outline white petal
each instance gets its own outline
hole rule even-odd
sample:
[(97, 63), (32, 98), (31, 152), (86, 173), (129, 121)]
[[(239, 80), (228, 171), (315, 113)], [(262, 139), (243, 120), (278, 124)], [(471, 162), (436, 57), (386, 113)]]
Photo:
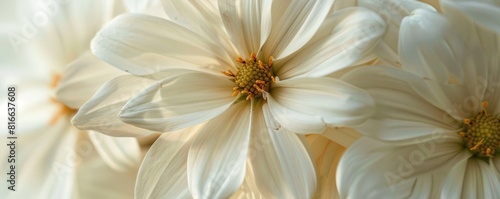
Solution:
[[(367, 9), (361, 8), (348, 8), (327, 17), (321, 29), (325, 29), (329, 33), (325, 35), (316, 35), (314, 42), (309, 43), (300, 50), (289, 60), (276, 66), (279, 68), (276, 73), (281, 79), (286, 79), (294, 77), (316, 77), (325, 76), (331, 73), (352, 65), (371, 52), (372, 48), (376, 45), (385, 31), (386, 26), (382, 19), (375, 13)], [(326, 31), (321, 30), (319, 32)]]
[(268, 117), (269, 114), (264, 114), (261, 110), (257, 110), (254, 116), (255, 122), (252, 131), (253, 141), (250, 147), (249, 160), (255, 176), (256, 185), (264, 198), (311, 198), (316, 190), (316, 179), (315, 170), (310, 157), (306, 149), (298, 136), (282, 128), (279, 130), (270, 127), (269, 123), (274, 123), (273, 118)]
[(500, 155), (499, 155), (495, 156), (496, 157), (490, 159), (490, 165), (495, 168), (499, 175), (500, 173), (500, 159), (499, 157)]
[(112, 168), (118, 171), (126, 171), (131, 169), (138, 168), (142, 159), (141, 149), (138, 142), (136, 138), (122, 137), (113, 137), (93, 131), (88, 131), (89, 137), (97, 151), (103, 160)]
[(397, 65), (399, 61), (398, 50), (398, 42), (400, 26), (402, 19), (407, 16), (411, 15), (412, 11), (416, 9), (426, 9), (430, 11), (436, 11), (433, 7), (427, 4), (418, 1), (412, 0), (361, 0), (357, 2), (359, 6), (367, 8), (374, 11), (381, 16), (387, 24), (387, 30), (384, 35), (382, 40), (373, 52), (385, 60), (394, 65)]
[(348, 197), (357, 198), (363, 197), (388, 198), (405, 198), (417, 194), (422, 194), (417, 191), (413, 192), (413, 188), (419, 180), (424, 180), (422, 176), (430, 175), (434, 172), (438, 173), (451, 168), (459, 162), (470, 157), (472, 154), (463, 148), (462, 138), (456, 134), (451, 135), (441, 135), (434, 137), (429, 137), (425, 140), (415, 140), (416, 143), (403, 144), (393, 144), (380, 142), (366, 137), (362, 137), (350, 147), (344, 155), (337, 171), (337, 183), (342, 198)]
[[(283, 117), (290, 120), (286, 124), (297, 122), (293, 119), (300, 119), (301, 115), (308, 117), (320, 118), (321, 121), (327, 124), (332, 124), (342, 126), (360, 124), (373, 114), (374, 110), (373, 102), (371, 98), (366, 92), (346, 83), (342, 81), (331, 78), (297, 78), (276, 82), (272, 89), (271, 94), (274, 101), (269, 100), (269, 106), (275, 117)], [(300, 114), (294, 115), (278, 114), (273, 110), (273, 106), (276, 102), (281, 105), (287, 110), (291, 110)], [(283, 119), (278, 119), (278, 122), (290, 130), (295, 132), (296, 129), (290, 128), (284, 123)]]
[(179, 25), (161, 18), (151, 16), (136, 14), (128, 14), (117, 17), (107, 26), (98, 33), (92, 42), (92, 52), (101, 59), (120, 69), (133, 74), (141, 75), (150, 74), (161, 71), (167, 68), (201, 68), (210, 69), (217, 73), (232, 66), (232, 61), (228, 58), (225, 50), (215, 43)]
[(493, 0), (484, 0), (471, 2), (467, 1), (459, 0), (446, 0), (442, 2), (444, 3), (443, 7), (447, 8), (452, 7), (464, 13), (476, 23), (480, 24), (482, 26), (500, 33), (500, 24), (497, 19), (500, 18), (500, 2)]
[(353, 144), (356, 140), (357, 140), (362, 136), (358, 132), (353, 129), (349, 128), (345, 128), (329, 127), (321, 135), (327, 138), (336, 143), (337, 143), (346, 148)]
[(461, 198), (500, 198), (500, 190), (497, 188), (500, 187), (500, 180), (493, 169), (486, 163), (479, 159), (471, 158), (467, 163), (466, 169), (464, 170), (465, 174), (463, 180), (463, 186), (461, 192)]
[(136, 95), (139, 91), (144, 89), (155, 81), (150, 79), (131, 76), (120, 76), (108, 82), (87, 102), (82, 106), (74, 117), (72, 122), (77, 128), (89, 130), (93, 130), (113, 136), (141, 136), (153, 133), (148, 130), (136, 127), (125, 123), (118, 118), (119, 111), (131, 97)]
[(68, 65), (64, 72), (56, 90), (56, 99), (71, 108), (77, 109), (93, 96), (96, 91), (106, 82), (120, 75), (124, 75), (127, 74), (100, 60), (89, 52), (86, 52), (77, 59)]
[[(452, 82), (453, 79), (457, 79), (461, 82), (465, 81), (464, 76), (466, 75), (462, 69), (466, 63), (463, 63), (463, 58), (466, 54), (463, 50), (467, 48), (450, 26), (450, 23), (445, 18), (434, 12), (422, 9), (415, 10), (412, 16), (406, 17), (401, 24), (401, 35), (399, 41), (399, 52), (401, 56), (401, 60), (404, 68), (414, 72), (420, 76), (429, 78), (440, 83), (445, 83)], [(438, 27), (434, 29), (428, 27)], [(485, 74), (474, 74), (481, 75), (485, 76)]]
[(247, 1), (243, 0), (236, 1), (232, 0), (220, 0), (218, 3), (219, 8), (226, 30), (233, 43), (239, 51), (240, 56), (247, 56), (254, 52), (258, 52), (268, 37), (271, 27), (271, 5), (272, 1), (268, 0)]
[(463, 188), (464, 180), (466, 172), (469, 159), (465, 159), (457, 163), (452, 169), (450, 169), (448, 174), (445, 179), (442, 190), (441, 195), (441, 197), (446, 198), (461, 198), (461, 193)]
[(329, 11), (334, 1), (332, 0), (316, 1), (273, 1), (272, 10), (272, 28), (269, 36), (268, 41), (264, 47), (264, 54), (273, 56), (277, 59), (281, 59), (293, 53), (302, 47), (312, 38), (323, 22)]
[(200, 130), (190, 149), (188, 159), (188, 180), (189, 188), (194, 198), (225, 198), (230, 196), (239, 189), (245, 177), (245, 168), (250, 137), (250, 130), (252, 122), (252, 107), (247, 102), (240, 102), (232, 106), (222, 114), (208, 122), (206, 126)]
[(187, 162), (189, 149), (195, 138), (201, 125), (181, 130), (162, 134), (151, 147), (145, 157), (139, 171), (137, 184), (136, 187), (136, 198), (142, 199), (149, 198), (192, 198), (188, 188)]
[[(88, 148), (81, 150), (77, 148), (77, 144), (85, 144), (77, 142), (79, 132), (67, 122), (60, 122), (51, 127), (36, 129), (36, 132), (27, 133), (14, 140), (2, 135), (1, 140), (5, 148), (0, 152), (0, 156), (5, 162), (0, 165), (4, 178), (2, 185), (4, 190), (1, 191), (2, 198), (61, 198), (65, 199), (74, 198), (75, 188), (75, 178), (77, 166), (82, 163), (82, 155)], [(11, 176), (6, 174), (10, 171), (11, 164), (15, 166), (15, 192), (7, 189), (11, 184), (6, 181)], [(6, 146), (12, 142), (15, 142), (15, 162), (8, 163), (11, 153), (10, 146)], [(92, 148), (92, 144), (88, 141), (87, 146)]]
[(125, 105), (120, 113), (120, 119), (130, 124), (147, 129), (164, 132), (180, 129), (206, 121), (224, 112), (233, 102), (236, 98), (231, 96), (234, 85), (227, 77), (220, 75), (218, 76), (207, 73), (178, 69), (164, 71), (170, 75), (168, 77), (159, 81), (142, 91)]
[[(456, 121), (462, 120), (470, 115), (453, 107), (454, 102), (462, 102), (466, 98), (457, 99), (454, 95), (448, 96), (438, 87), (429, 86), (432, 82), (427, 81), (409, 72), (392, 67), (375, 67), (368, 67), (355, 70), (343, 76), (341, 79), (367, 91), (373, 98), (378, 108), (374, 118), (379, 119), (389, 119), (404, 120), (414, 122), (420, 122), (424, 124), (428, 124), (448, 129), (459, 129), (456, 125)], [(450, 87), (450, 90), (454, 88), (460, 90), (459, 86), (454, 87)]]

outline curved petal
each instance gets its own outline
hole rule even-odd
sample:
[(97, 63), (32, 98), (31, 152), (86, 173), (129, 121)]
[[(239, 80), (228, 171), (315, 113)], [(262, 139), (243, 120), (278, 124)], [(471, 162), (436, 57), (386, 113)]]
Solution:
[[(403, 198), (414, 197), (423, 192), (412, 189), (421, 181), (427, 181), (426, 185), (431, 185), (431, 190), (433, 181), (439, 186), (439, 181), (432, 180), (433, 176), (449, 169), (461, 161), (469, 158), (472, 154), (463, 148), (462, 138), (456, 134), (440, 135), (433, 137), (429, 137), (425, 140), (415, 140), (416, 143), (403, 144), (393, 144), (381, 142), (365, 137), (361, 138), (350, 147), (343, 156), (337, 171), (337, 184), (339, 187), (341, 198), (349, 197), (356, 198)], [(423, 187), (424, 191), (434, 194), (435, 191), (429, 191), (429, 187)]]
[(154, 81), (150, 79), (131, 76), (120, 76), (108, 82), (88, 101), (82, 106), (72, 120), (73, 125), (80, 129), (89, 130), (93, 130), (113, 136), (141, 136), (151, 134), (151, 132), (145, 129), (139, 128), (125, 123), (118, 118), (119, 112), (128, 100), (137, 93), (153, 83)]
[(138, 75), (146, 75), (161, 71), (168, 68), (177, 68), (208, 69), (216, 73), (225, 70), (233, 65), (231, 60), (227, 55), (225, 50), (215, 43), (173, 22), (164, 19), (151, 16), (136, 14), (126, 14), (116, 18), (97, 34), (92, 42), (92, 52), (99, 58), (124, 71)]
[(310, 157), (300, 138), (296, 135), (282, 128), (278, 130), (271, 127), (274, 119), (262, 111), (257, 109), (254, 116), (255, 120), (252, 130), (252, 143), (250, 147), (249, 158), (250, 165), (254, 173), (256, 185), (264, 198), (311, 198), (316, 190), (316, 177), (315, 170)]
[[(4, 179), (2, 183), (4, 189), (0, 194), (2, 198), (61, 198), (65, 199), (74, 198), (76, 186), (75, 181), (77, 166), (82, 163), (82, 155), (84, 151), (77, 148), (78, 132), (67, 122), (60, 122), (50, 127), (35, 129), (36, 132), (23, 134), (16, 139), (8, 139), (5, 135), (0, 139), (4, 144), (5, 150), (1, 150), (0, 156), (5, 162), (0, 165), (0, 170), (5, 171), (4, 178), (10, 178), (10, 166), (15, 165), (15, 191), (7, 190), (8, 186), (11, 186), (9, 179)], [(16, 153), (15, 162), (12, 162), (11, 151), (11, 146), (15, 146)], [(10, 144), (15, 141), (15, 145)]]
[[(463, 172), (463, 174), (456, 174), (464, 177), (461, 179), (456, 179), (456, 181), (447, 181), (450, 186), (454, 186), (461, 187), (461, 189), (454, 189), (454, 192), (445, 193), (445, 190), (443, 190), (443, 196), (451, 196), (447, 194), (453, 194), (462, 198), (500, 198), (500, 192), (498, 188), (500, 186), (500, 180), (493, 169), (486, 163), (481, 160), (471, 158), (469, 161), (465, 162), (466, 166), (465, 168), (459, 170), (458, 172)], [(462, 186), (459, 185), (463, 182)], [(448, 179), (454, 179), (452, 177)], [(450, 191), (448, 188), (446, 191)]]
[[(399, 41), (399, 51), (404, 69), (414, 72), (420, 76), (428, 78), (441, 84), (458, 84), (466, 88), (470, 87), (468, 83), (475, 87), (474, 80), (467, 77), (475, 78), (479, 76), (487, 77), (486, 70), (474, 69), (470, 69), (468, 58), (472, 55), (466, 52), (467, 47), (463, 41), (453, 29), (449, 21), (445, 18), (436, 13), (421, 9), (417, 9), (413, 15), (404, 19), (401, 26), (401, 35)], [(429, 27), (439, 27), (435, 29), (429, 29)], [(468, 89), (474, 91), (476, 89)], [(475, 94), (471, 91), (470, 94)]]
[(378, 45), (372, 52), (388, 62), (397, 67), (400, 62), (398, 54), (398, 41), (401, 21), (406, 17), (410, 15), (414, 10), (419, 9), (425, 9), (431, 11), (436, 11), (433, 7), (425, 3), (419, 1), (411, 0), (359, 0), (358, 3), (359, 6), (367, 8), (375, 12), (383, 18), (387, 25), (387, 29), (381, 41)]
[(465, 14), (476, 23), (491, 30), (495, 31), (500, 33), (500, 24), (497, 19), (500, 18), (500, 2), (493, 0), (470, 1), (456, 0), (445, 0), (441, 2), (445, 8), (453, 7), (458, 10)]
[[(268, 101), (270, 109), (274, 117), (283, 119), (277, 119), (280, 124), (291, 131), (295, 131), (300, 129), (289, 128), (288, 124), (292, 125), (302, 117), (312, 117), (319, 118), (321, 122), (340, 126), (360, 124), (371, 116), (375, 110), (373, 102), (370, 96), (364, 91), (342, 81), (331, 78), (296, 78), (287, 80), (279, 81), (273, 85), (271, 93), (272, 97), (268, 97)], [(280, 113), (272, 107), (277, 103), (283, 106), (285, 112)], [(299, 113), (296, 115), (286, 113), (287, 109)]]
[(309, 135), (307, 139), (311, 148), (311, 153), (316, 166), (316, 174), (318, 179), (319, 185), (319, 189), (316, 194), (319, 198), (326, 198), (339, 199), (340, 197), (337, 189), (336, 178), (336, 173), (338, 164), (346, 148), (326, 138), (319, 135)]
[(245, 169), (250, 138), (250, 130), (252, 122), (251, 116), (254, 108), (249, 104), (245, 102), (240, 102), (232, 106), (222, 114), (208, 122), (200, 131), (190, 148), (188, 158), (188, 180), (189, 188), (194, 198), (226, 198), (230, 196), (239, 189), (245, 177)]
[(231, 94), (234, 83), (224, 76), (217, 76), (207, 73), (178, 69), (164, 71), (170, 75), (168, 77), (159, 81), (142, 91), (136, 96), (128, 101), (119, 114), (121, 120), (130, 124), (155, 131), (166, 132), (191, 126), (208, 120), (217, 116), (229, 108), (235, 99)]
[(187, 165), (189, 149), (199, 131), (201, 124), (193, 127), (184, 129), (178, 131), (161, 134), (155, 143), (151, 147), (145, 157), (139, 171), (136, 187), (136, 198), (140, 199), (151, 198), (172, 198), (179, 199), (192, 197), (188, 187), (188, 180)]
[[(124, 75), (127, 74), (115, 68), (100, 60), (89, 52), (86, 52), (77, 59), (68, 65), (65, 71), (63, 72), (62, 77), (56, 89), (56, 98), (70, 108), (77, 109), (93, 96), (96, 91), (106, 82), (120, 75)], [(74, 93), (78, 90), (78, 94)]]
[(138, 142), (136, 138), (122, 137), (113, 137), (93, 131), (88, 131), (88, 135), (96, 150), (104, 161), (112, 168), (118, 171), (127, 171), (131, 169), (138, 168), (142, 159), (142, 154), (141, 149)]
[(286, 79), (296, 77), (318, 77), (325, 76), (333, 72), (341, 70), (354, 64), (359, 60), (368, 55), (384, 33), (386, 26), (382, 19), (376, 13), (364, 8), (348, 8), (337, 12), (326, 18), (322, 28), (326, 27), (329, 28), (327, 35), (321, 36), (318, 40), (316, 35), (314, 42), (309, 43), (300, 50), (292, 57), (284, 63), (277, 63), (278, 69), (276, 73), (281, 79)]
[(434, 87), (429, 86), (428, 81), (417, 76), (409, 72), (392, 67), (380, 67), (374, 66), (354, 70), (340, 78), (351, 84), (367, 91), (374, 98), (377, 108), (377, 110), (373, 118), (378, 119), (398, 120), (402, 121), (419, 122), (423, 124), (428, 124), (446, 129), (458, 129), (459, 127), (457, 122), (469, 116), (468, 113), (454, 106), (454, 101), (462, 101), (465, 97), (459, 100), (454, 98), (459, 96), (447, 95)]
[(258, 52), (266, 40), (270, 32), (271, 26), (271, 5), (272, 1), (268, 0), (247, 1), (243, 0), (236, 1), (232, 0), (220, 0), (218, 3), (219, 10), (227, 32), (237, 50), (239, 50), (240, 56), (247, 56), (254, 52)]
[(267, 41), (263, 48), (265, 55), (273, 56), (278, 60), (286, 57), (300, 49), (315, 35), (329, 12), (334, 1), (332, 0), (314, 0), (312, 1), (273, 1), (272, 10), (272, 28)]

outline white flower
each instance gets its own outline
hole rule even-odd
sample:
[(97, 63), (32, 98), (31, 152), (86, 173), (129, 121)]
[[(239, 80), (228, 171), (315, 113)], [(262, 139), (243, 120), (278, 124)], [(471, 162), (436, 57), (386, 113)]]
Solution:
[(500, 116), (499, 90), (500, 82), (500, 35), (473, 22), (443, 5), (448, 19), (434, 12), (423, 10), (417, 10), (402, 22), (399, 41), (399, 52), (403, 70), (392, 67), (367, 67), (345, 75), (342, 79), (368, 91), (375, 101), (377, 110), (373, 117), (354, 129), (366, 136), (353, 144), (341, 160), (337, 176), (337, 181), (342, 198), (500, 198), (500, 153), (498, 152), (500, 132), (499, 116)]
[[(94, 198), (98, 196), (108, 198), (122, 198), (133, 197), (133, 189), (139, 164), (144, 154), (136, 138), (115, 138), (90, 131), (80, 131), (71, 125), (71, 117), (82, 104), (105, 82), (122, 73), (96, 58), (89, 52), (90, 40), (101, 27), (120, 11), (123, 5), (110, 1), (73, 1), (69, 2), (55, 1), (45, 1), (28, 4), (24, 1), (14, 6), (26, 20), (15, 22), (6, 38), (24, 38), (21, 43), (10, 43), (16, 45), (6, 46), (7, 50), (11, 50), (17, 47), (19, 51), (8, 65), (2, 71), (2, 85), (16, 85), (17, 121), (17, 176), (16, 191), (6, 190), (7, 183), (2, 183), (2, 198)], [(6, 161), (9, 154), (9, 150), (2, 150), (0, 157)], [(2, 162), (2, 170), (7, 171), (9, 164)], [(39, 22), (44, 16), (46, 20), (43, 24)], [(2, 142), (7, 135), (2, 132)], [(26, 31), (31, 33), (28, 37)]]
[[(369, 97), (363, 92), (341, 81), (324, 76), (352, 65), (363, 59), (375, 45), (385, 29), (383, 21), (374, 13), (362, 8), (352, 8), (329, 14), (333, 1), (221, 1), (192, 2), (178, 1), (164, 1), (164, 7), (171, 21), (140, 15), (125, 15), (118, 18), (100, 32), (93, 41), (93, 52), (102, 59), (123, 70), (138, 76), (125, 76), (114, 79), (105, 86), (88, 102), (80, 110), (74, 118), (74, 124), (81, 129), (97, 129), (112, 135), (141, 135), (141, 132), (128, 132), (103, 126), (98, 120), (119, 116), (123, 121), (136, 126), (165, 133), (154, 143), (141, 166), (137, 188), (137, 198), (144, 198), (156, 196), (167, 197), (222, 198), (230, 196), (243, 185), (266, 198), (309, 198), (316, 192), (316, 177), (313, 164), (301, 140), (304, 133), (322, 133), (328, 125), (351, 125), (360, 123), (372, 113), (372, 105)], [(263, 78), (258, 81), (252, 80), (258, 73)]]

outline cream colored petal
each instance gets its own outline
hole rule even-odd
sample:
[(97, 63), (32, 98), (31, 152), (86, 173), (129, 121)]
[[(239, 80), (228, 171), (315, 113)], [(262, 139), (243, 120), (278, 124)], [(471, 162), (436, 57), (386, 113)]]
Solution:
[(120, 119), (130, 124), (155, 131), (166, 132), (180, 129), (206, 121), (217, 116), (229, 108), (235, 99), (232, 95), (234, 84), (225, 76), (193, 71), (177, 69), (164, 71), (170, 74), (168, 77), (159, 81), (142, 91), (133, 98), (129, 100), (120, 113)]
[(193, 141), (198, 134), (201, 124), (196, 126), (176, 131), (162, 134), (150, 148), (140, 168), (136, 188), (136, 198), (140, 199), (153, 198), (174, 198), (179, 199), (188, 198), (192, 198), (191, 194), (188, 187), (188, 176), (187, 169), (188, 153)]
[(232, 67), (232, 58), (227, 56), (226, 51), (219, 44), (188, 29), (173, 22), (160, 18), (151, 16), (136, 14), (126, 14), (116, 18), (96, 35), (92, 42), (92, 51), (97, 57), (126, 72), (138, 75), (149, 75), (170, 68), (178, 68), (205, 69), (217, 73)]
[(354, 129), (342, 127), (343, 128), (335, 127), (328, 127), (321, 135), (327, 138), (336, 143), (337, 143), (346, 148), (353, 144), (353, 143), (361, 137), (361, 134), (360, 134), (356, 131)]
[(74, 117), (72, 123), (78, 128), (86, 130), (93, 130), (113, 136), (143, 136), (153, 133), (151, 131), (133, 126), (125, 123), (118, 118), (118, 114), (127, 101), (149, 85), (154, 83), (154, 80), (133, 76), (121, 76), (114, 79), (105, 84), (93, 97), (82, 106)]
[(66, 69), (61, 76), (61, 79), (56, 89), (56, 98), (70, 108), (77, 109), (93, 96), (98, 89), (108, 81), (118, 76), (127, 74), (100, 60), (89, 52), (86, 52), (77, 59), (68, 65)]
[(92, 131), (88, 131), (89, 137), (95, 148), (97, 152), (104, 161), (113, 169), (120, 171), (125, 171), (138, 168), (143, 157), (141, 149), (138, 142), (136, 138), (124, 137), (114, 137), (103, 134), (98, 132)]
[(231, 106), (227, 111), (217, 117), (209, 121), (200, 131), (190, 148), (188, 158), (188, 180), (189, 188), (194, 198), (225, 198), (230, 196), (239, 189), (245, 177), (246, 169), (245, 167), (246, 163), (250, 138), (250, 132), (253, 121), (252, 116), (253, 108), (248, 102), (241, 102)]

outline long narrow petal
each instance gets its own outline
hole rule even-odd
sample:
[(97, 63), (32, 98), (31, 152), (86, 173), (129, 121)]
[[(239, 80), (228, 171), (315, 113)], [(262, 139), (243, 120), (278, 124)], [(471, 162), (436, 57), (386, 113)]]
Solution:
[[(463, 148), (462, 138), (455, 133), (447, 135), (439, 135), (434, 137), (430, 137), (426, 140), (414, 140), (418, 143), (400, 143), (391, 144), (377, 141), (366, 137), (362, 137), (349, 148), (344, 155), (340, 163), (337, 173), (337, 183), (342, 198), (348, 197), (351, 198), (370, 197), (379, 198), (407, 198), (427, 192), (431, 194), (436, 194), (433, 186), (429, 186), (432, 181), (439, 185), (439, 178), (435, 179), (428, 179), (435, 175), (439, 175), (442, 169), (450, 169), (461, 161), (469, 158), (472, 154)], [(425, 190), (414, 190), (414, 188), (421, 180), (425, 181), (426, 187), (421, 188)]]
[(201, 129), (198, 135), (195, 139), (189, 151), (188, 162), (188, 180), (189, 188), (194, 198), (225, 198), (230, 196), (239, 189), (245, 177), (245, 169), (250, 138), (250, 130), (252, 122), (251, 116), (253, 111), (251, 105), (245, 102), (240, 102), (232, 106), (222, 114), (208, 122), (206, 126)]
[(355, 141), (359, 139), (361, 136), (358, 132), (353, 129), (349, 128), (335, 128), (329, 127), (321, 135), (329, 139), (334, 142), (339, 144), (344, 147), (347, 148), (352, 145)]
[(112, 168), (118, 171), (126, 171), (131, 169), (138, 168), (142, 159), (142, 152), (138, 142), (136, 138), (124, 137), (112, 137), (98, 132), (92, 131), (88, 131), (88, 135), (96, 150), (104, 161)]
[(320, 27), (329, 12), (334, 0), (314, 0), (312, 1), (273, 1), (272, 10), (272, 28), (269, 36), (268, 41), (264, 47), (264, 54), (273, 56), (277, 59), (281, 59), (293, 53), (305, 45), (315, 34)]
[(82, 106), (74, 117), (72, 123), (78, 128), (88, 130), (93, 130), (113, 136), (141, 136), (151, 134), (149, 130), (142, 129), (125, 123), (118, 118), (119, 112), (128, 100), (139, 92), (154, 82), (154, 81), (150, 79), (137, 77), (129, 75), (130, 76), (121, 76), (114, 79), (105, 84), (91, 99)]
[(120, 119), (130, 124), (155, 131), (166, 132), (183, 128), (203, 122), (217, 116), (229, 108), (235, 99), (231, 94), (233, 91), (234, 83), (224, 76), (218, 76), (202, 72), (178, 69), (171, 69), (164, 72), (171, 74), (168, 77), (157, 82), (130, 99), (120, 112)]
[(467, 161), (463, 161), (455, 166), (450, 172), (445, 182), (442, 192), (441, 197), (452, 198), (500, 198), (500, 192), (498, 188), (500, 185), (499, 179), (494, 170), (486, 163), (478, 159), (472, 158)]
[[(373, 114), (375, 110), (373, 102), (370, 96), (365, 92), (342, 81), (331, 78), (296, 78), (277, 82), (272, 89), (269, 102), (269, 106), (272, 113), (277, 119), (280, 124), (294, 132), (300, 129), (288, 128), (301, 118), (314, 117), (319, 118), (321, 122), (340, 126), (360, 124)], [(300, 114), (287, 114), (287, 111), (279, 113), (272, 107), (277, 103), (282, 105), (285, 110), (291, 110)]]
[(316, 190), (316, 177), (315, 170), (310, 157), (306, 149), (298, 136), (282, 128), (278, 130), (272, 127), (271, 123), (275, 123), (274, 118), (269, 117), (269, 113), (264, 114), (262, 110), (256, 110), (254, 127), (252, 129), (252, 143), (250, 147), (249, 161), (255, 175), (256, 185), (264, 198), (311, 198)]
[(292, 57), (284, 63), (277, 63), (278, 70), (276, 72), (280, 79), (286, 79), (296, 77), (316, 77), (325, 76), (333, 72), (338, 71), (352, 65), (365, 56), (367, 56), (375, 46), (385, 31), (386, 26), (383, 20), (376, 13), (364, 8), (349, 8), (337, 12), (327, 18), (322, 27), (327, 29), (328, 34), (315, 36), (314, 42), (309, 43), (305, 46)]
[[(86, 52), (77, 59), (68, 65), (56, 89), (56, 98), (70, 108), (77, 109), (93, 96), (96, 91), (106, 82), (118, 76), (127, 74), (100, 60), (89, 52)], [(78, 90), (78, 94), (73, 93)]]
[(150, 74), (161, 71), (167, 68), (199, 68), (210, 69), (217, 73), (232, 66), (232, 61), (228, 59), (226, 51), (218, 45), (192, 31), (173, 22), (164, 19), (151, 16), (136, 14), (126, 14), (116, 18), (107, 26), (98, 33), (92, 42), (92, 52), (99, 58), (124, 71), (138, 75), (143, 75)]
[(252, 1), (240, 0), (236, 1), (232, 0), (220, 0), (218, 3), (220, 14), (224, 23), (225, 28), (233, 43), (239, 51), (240, 56), (247, 56), (253, 52), (258, 52), (266, 40), (271, 30), (271, 8), (272, 1), (268, 0), (262, 0)]
[(150, 148), (144, 159), (138, 174), (136, 189), (136, 198), (140, 199), (153, 198), (173, 198), (177, 199), (192, 198), (188, 188), (188, 176), (187, 169), (188, 153), (192, 143), (199, 131), (199, 128), (203, 125), (199, 125), (194, 127), (188, 128), (173, 132), (162, 134)]

